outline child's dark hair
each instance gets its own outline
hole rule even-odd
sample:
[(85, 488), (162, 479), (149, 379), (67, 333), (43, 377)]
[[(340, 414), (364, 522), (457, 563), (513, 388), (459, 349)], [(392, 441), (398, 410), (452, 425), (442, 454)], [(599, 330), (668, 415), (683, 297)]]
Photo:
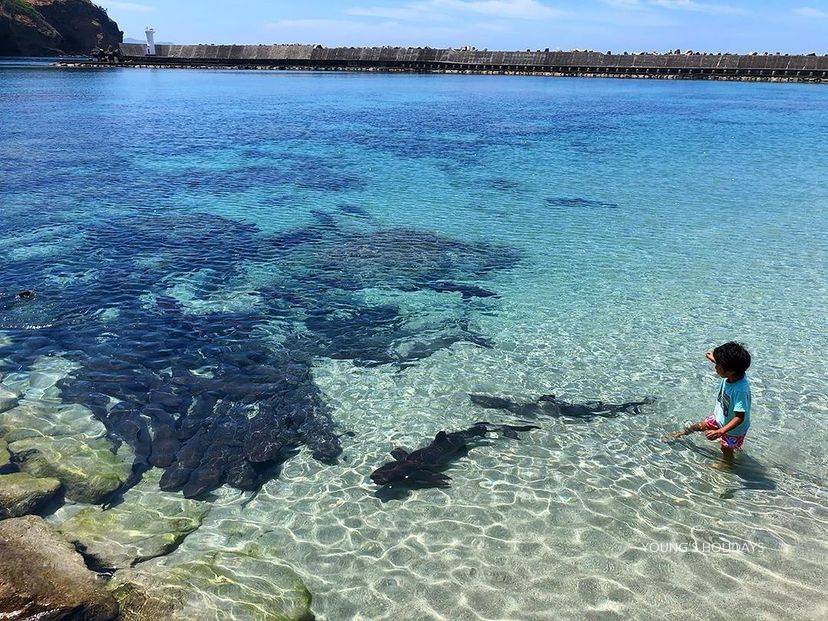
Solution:
[(729, 342), (715, 348), (713, 352), (713, 357), (718, 365), (719, 364), (727, 371), (734, 372), (739, 375), (743, 375), (747, 371), (751, 364), (751, 358), (750, 354), (744, 346), (736, 342)]

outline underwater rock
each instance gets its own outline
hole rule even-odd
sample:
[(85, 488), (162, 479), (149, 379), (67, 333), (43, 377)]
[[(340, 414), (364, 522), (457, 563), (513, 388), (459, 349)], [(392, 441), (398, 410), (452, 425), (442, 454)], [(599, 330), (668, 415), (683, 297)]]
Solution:
[(37, 512), (57, 494), (61, 486), (60, 480), (50, 478), (37, 478), (22, 472), (0, 475), (0, 519), (19, 517)]
[(78, 368), (77, 364), (61, 356), (37, 356), (31, 365), (24, 382), (19, 385), (22, 392), (22, 398), (27, 398), (33, 400), (47, 398), (59, 398), (59, 392), (54, 389), (60, 380), (66, 377), (74, 370)]
[(9, 443), (31, 437), (80, 437), (93, 438), (102, 437), (106, 432), (105, 426), (95, 419), (92, 411), (81, 405), (63, 403), (57, 384), (79, 366), (63, 358), (41, 356), (34, 361), (28, 373), (21, 374), (14, 388), (19, 392), (15, 405), (4, 413), (0, 420), (0, 432)]
[(650, 405), (654, 403), (656, 399), (649, 397), (642, 400), (615, 404), (593, 401), (581, 403), (570, 403), (560, 399), (553, 395), (545, 395), (531, 402), (517, 402), (505, 398), (481, 394), (470, 394), (469, 397), (474, 404), (485, 409), (494, 409), (507, 411), (517, 416), (527, 418), (536, 418), (542, 416), (573, 418), (586, 420), (597, 417), (606, 418), (614, 418), (624, 414), (640, 414), (641, 406)]
[(415, 488), (446, 487), (450, 485), (451, 478), (440, 472), (454, 461), (466, 455), (470, 449), (483, 443), (488, 434), (500, 432), (506, 438), (519, 439), (518, 432), (526, 432), (540, 428), (535, 426), (494, 425), (484, 422), (478, 422), (469, 429), (448, 433), (444, 431), (439, 432), (433, 441), (426, 447), (410, 452), (402, 448), (395, 448), (391, 453), (394, 460), (375, 470), (369, 477), (376, 485)]
[(118, 604), (105, 587), (103, 580), (87, 568), (80, 554), (41, 518), (32, 516), (0, 521), (0, 618), (12, 621), (28, 619), (44, 620), (73, 619), (80, 621), (107, 621), (118, 616)]
[(0, 475), (6, 470), (11, 467), (11, 455), (8, 449), (8, 444), (6, 440), (0, 437)]
[(211, 551), (202, 553), (195, 559), (173, 565), (171, 558), (151, 562), (136, 569), (129, 569), (117, 572), (110, 584), (110, 589), (121, 606), (121, 621), (190, 621), (208, 615), (213, 621), (233, 621), (237, 619), (255, 619), (263, 621), (309, 621), (314, 618), (310, 609), (312, 597), (302, 580), (295, 572), (253, 543), (241, 550)]
[(52, 438), (46, 437), (30, 437), (10, 444), (9, 449), (21, 470), (35, 477), (57, 478), (62, 484), (67, 498), (73, 501), (98, 504), (127, 481), (131, 472), (131, 463), (113, 451), (113, 447), (106, 439), (88, 439), (69, 437)]
[(39, 400), (24, 398), (18, 406), (4, 413), (0, 421), (0, 431), (10, 443), (28, 438), (43, 437), (57, 438), (64, 437), (87, 438), (98, 438), (106, 434), (106, 427), (95, 419), (93, 413), (88, 409), (78, 404), (66, 404), (47, 399)]
[(18, 403), (20, 395), (0, 385), (0, 413), (3, 413), (15, 407)]
[(207, 503), (182, 498), (180, 494), (160, 492), (158, 486), (162, 471), (154, 469), (146, 473), (141, 483), (129, 490), (124, 496), (123, 502), (106, 510), (96, 507), (84, 508), (59, 526), (59, 530), (67, 540), (74, 544), (99, 567), (114, 569), (132, 566), (143, 561), (168, 554), (178, 547), (187, 536), (199, 527), (209, 511)]

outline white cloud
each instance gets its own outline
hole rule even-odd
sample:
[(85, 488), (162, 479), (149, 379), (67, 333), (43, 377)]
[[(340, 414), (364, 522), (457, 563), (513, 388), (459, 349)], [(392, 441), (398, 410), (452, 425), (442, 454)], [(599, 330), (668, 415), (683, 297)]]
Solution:
[(722, 15), (736, 15), (748, 13), (744, 9), (724, 4), (718, 4), (703, 2), (698, 2), (695, 0), (604, 0), (607, 4), (630, 9), (646, 9), (652, 7), (656, 7), (671, 10), (695, 12)]
[(643, 8), (644, 4), (639, 0), (605, 0), (606, 3), (611, 5), (618, 6), (626, 8)]
[(389, 20), (385, 21), (362, 21), (346, 19), (284, 19), (265, 24), (265, 27), (275, 35), (279, 41), (299, 41), (307, 43), (317, 43), (329, 46), (372, 46), (386, 45), (415, 46), (425, 44), (450, 47), (469, 34), (455, 24), (434, 24), (425, 26), (415, 23)]
[(795, 14), (803, 17), (823, 19), (828, 19), (828, 11), (825, 11), (810, 7), (802, 7), (794, 10)]
[(437, 11), (434, 2), (418, 2), (396, 7), (355, 7), (350, 9), (346, 9), (345, 13), (349, 15), (362, 17), (383, 18), (398, 20), (412, 21), (427, 20), (437, 20), (446, 18), (444, 14)]
[(703, 3), (697, 2), (694, 0), (650, 0), (651, 4), (669, 9), (682, 10), (714, 14), (742, 14), (746, 12), (742, 9), (726, 5)]
[(346, 10), (347, 15), (382, 18), (410, 21), (430, 20), (435, 21), (447, 19), (453, 14), (462, 13), (482, 15), (489, 17), (509, 19), (540, 20), (551, 19), (565, 15), (565, 12), (550, 6), (537, 0), (422, 0), (391, 7), (372, 6), (366, 7), (357, 7)]
[(106, 9), (116, 9), (122, 11), (147, 13), (145, 12), (151, 12), (155, 10), (154, 6), (130, 2), (112, 1), (103, 1), (99, 3)]
[(435, 0), (438, 4), (442, 4), (447, 8), (459, 11), (465, 11), (497, 17), (524, 19), (548, 19), (560, 16), (563, 12), (548, 5), (535, 0)]

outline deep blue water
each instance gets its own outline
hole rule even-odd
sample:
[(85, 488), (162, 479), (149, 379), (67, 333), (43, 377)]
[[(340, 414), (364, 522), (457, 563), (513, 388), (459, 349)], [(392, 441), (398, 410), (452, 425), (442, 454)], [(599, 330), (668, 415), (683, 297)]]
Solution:
[[(393, 442), (426, 443), (440, 428), (460, 429), (479, 417), (465, 394), (480, 391), (526, 398), (556, 392), (573, 400), (659, 397), (658, 408), (631, 424), (578, 427), (564, 445), (559, 434), (509, 446), (519, 474), (460, 473), (452, 490), (493, 489), (465, 500), (467, 525), (492, 502), (499, 483), (534, 489), (534, 481), (569, 473), (532, 497), (552, 513), (582, 493), (636, 513), (643, 524), (689, 530), (709, 518), (709, 496), (697, 497), (690, 467), (699, 456), (658, 446), (657, 438), (689, 418), (705, 417), (714, 381), (701, 356), (708, 347), (733, 337), (744, 341), (754, 353), (755, 424), (748, 450), (767, 468), (790, 466), (810, 481), (825, 476), (827, 262), (828, 90), (802, 85), (439, 76), (118, 70), (70, 71), (17, 63), (0, 68), (0, 372), (25, 372), (45, 356), (61, 356), (78, 366), (58, 384), (63, 400), (89, 407), (113, 440), (133, 447), (135, 482), (148, 467), (165, 468), (161, 487), (197, 497), (229, 485), (249, 492), (280, 480), (317, 481), (330, 495), (281, 498), (280, 511), (320, 515), (348, 471), (361, 476), (349, 488), (370, 499), (367, 476)], [(806, 509), (825, 495), (779, 473), (779, 493), (802, 516), (797, 528), (766, 514), (766, 496), (741, 505), (753, 529), (785, 537), (791, 553), (812, 541), (819, 519)], [(318, 605), (332, 618), (377, 617), (389, 596), (408, 606), (425, 606), (404, 583), (382, 590), (395, 564), (377, 567), (371, 595), (357, 604), (320, 577)], [(470, 585), (459, 617), (508, 615), (514, 608), (542, 610), (544, 598), (505, 587), (501, 598), (475, 600)], [(498, 518), (508, 542), (527, 532), (545, 533), (552, 551), (563, 540), (519, 510), (513, 496)], [(307, 573), (327, 576), (315, 548), (325, 543), (314, 529), (291, 561)], [(421, 526), (408, 524), (427, 546), (449, 529), (438, 503), (431, 503)], [(773, 591), (741, 586), (734, 596), (773, 609)], [(408, 577), (433, 597), (448, 569)], [(682, 516), (645, 516), (647, 502), (687, 505)], [(591, 601), (580, 586), (562, 582), (560, 594), (577, 609)], [(520, 557), (517, 549), (478, 553), (483, 568)], [(345, 584), (367, 571), (346, 545)], [(612, 545), (602, 539), (584, 553), (591, 559), (611, 558)], [(382, 523), (377, 540), (392, 547), (397, 527)], [(642, 499), (635, 503), (613, 486), (628, 479)], [(811, 581), (783, 562), (779, 580)], [(572, 515), (595, 525), (596, 509), (586, 504)], [(777, 549), (752, 564), (780, 567)], [(656, 479), (669, 482), (649, 499), (646, 487)], [(275, 508), (258, 499), (253, 511), (272, 516)], [(498, 584), (483, 569), (472, 585)], [(678, 611), (687, 601), (678, 593), (666, 605)], [(350, 515), (362, 515), (364, 500), (353, 500)], [(15, 299), (22, 289), (34, 292), (34, 300)], [(507, 458), (492, 449), (492, 464)], [(440, 608), (418, 608), (426, 618)], [(404, 504), (396, 514), (421, 510)]]

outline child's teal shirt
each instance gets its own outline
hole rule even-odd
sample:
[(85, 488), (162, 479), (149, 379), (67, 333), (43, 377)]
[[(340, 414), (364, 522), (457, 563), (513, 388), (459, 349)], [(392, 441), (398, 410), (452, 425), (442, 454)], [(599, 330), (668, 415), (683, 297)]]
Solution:
[(735, 412), (744, 412), (744, 422), (727, 432), (728, 435), (740, 436), (746, 434), (750, 426), (751, 402), (751, 392), (748, 378), (745, 376), (736, 382), (730, 383), (723, 379), (718, 392), (714, 413), (717, 423), (722, 427), (732, 420)]

